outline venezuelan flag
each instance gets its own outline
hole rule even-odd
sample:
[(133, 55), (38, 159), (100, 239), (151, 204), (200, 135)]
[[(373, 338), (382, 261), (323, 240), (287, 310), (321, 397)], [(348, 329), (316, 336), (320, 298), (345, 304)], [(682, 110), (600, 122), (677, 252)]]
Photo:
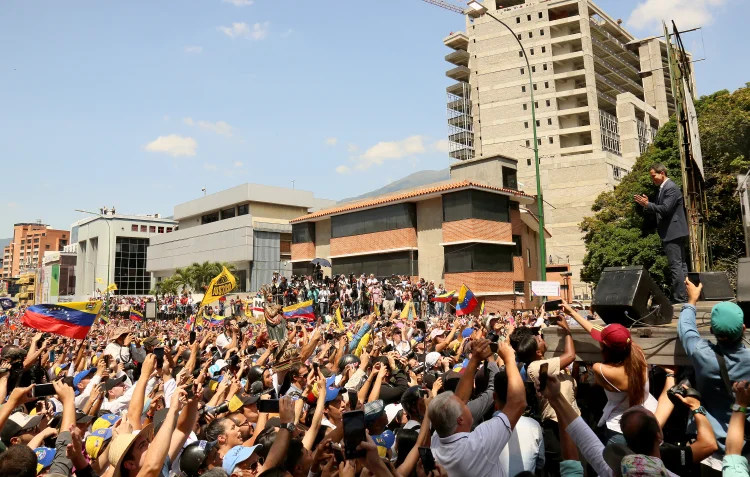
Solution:
[(456, 316), (468, 315), (475, 309), (479, 302), (471, 291), (466, 285), (462, 285), (458, 297), (458, 301), (456, 305)]
[(452, 291), (437, 295), (431, 300), (434, 302), (442, 302), (444, 303), (451, 302), (456, 292), (457, 291), (453, 290)]
[(136, 321), (142, 321), (143, 317), (142, 313), (138, 312), (137, 310), (131, 309), (130, 312), (129, 316), (131, 320)]
[(219, 325), (223, 324), (225, 318), (226, 317), (215, 314), (210, 316), (210, 324), (213, 325)]
[(75, 339), (84, 339), (95, 321), (102, 308), (102, 302), (98, 301), (88, 302), (74, 302), (59, 304), (43, 304), (30, 306), (21, 318), (23, 324), (35, 329), (60, 335)]
[(290, 319), (296, 319), (303, 318), (314, 319), (315, 317), (313, 309), (313, 300), (309, 300), (304, 302), (288, 306), (282, 309), (284, 317)]

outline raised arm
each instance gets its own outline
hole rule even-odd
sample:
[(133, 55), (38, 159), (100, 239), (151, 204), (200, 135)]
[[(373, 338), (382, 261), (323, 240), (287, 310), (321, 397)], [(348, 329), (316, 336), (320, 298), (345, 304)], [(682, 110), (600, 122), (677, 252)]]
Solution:
[(680, 341), (689, 357), (693, 354), (697, 346), (701, 342), (701, 338), (697, 328), (696, 319), (696, 305), (699, 299), (702, 289), (702, 284), (696, 286), (686, 278), (685, 281), (688, 298), (688, 303), (682, 307), (678, 323), (678, 334)]
[(171, 400), (169, 409), (162, 425), (159, 431), (154, 437), (144, 457), (144, 463), (136, 477), (157, 477), (160, 473), (168, 456), (172, 442), (172, 436), (174, 432), (176, 419), (185, 401), (186, 395), (184, 389), (178, 388), (174, 393)]
[(525, 386), (521, 377), (516, 363), (515, 352), (511, 346), (506, 341), (501, 343), (498, 349), (498, 353), (505, 362), (506, 372), (508, 380), (507, 400), (503, 412), (507, 417), (513, 429), (527, 407)]
[(582, 317), (576, 310), (571, 307), (563, 300), (563, 306), (566, 311), (578, 322), (581, 327), (588, 333), (594, 328), (594, 325), (588, 320)]
[(470, 400), (474, 384), (474, 377), (478, 368), (480, 363), (489, 357), (492, 353), (489, 344), (489, 340), (484, 339), (476, 341), (472, 349), (472, 354), (467, 367), (463, 371), (462, 376), (456, 388), (455, 395), (465, 403)]

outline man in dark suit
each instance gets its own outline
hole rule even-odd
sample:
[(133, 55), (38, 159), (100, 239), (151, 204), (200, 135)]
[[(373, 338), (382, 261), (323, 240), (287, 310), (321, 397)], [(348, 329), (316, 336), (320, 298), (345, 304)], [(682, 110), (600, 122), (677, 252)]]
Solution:
[(659, 187), (659, 192), (655, 203), (649, 201), (645, 195), (634, 196), (635, 202), (644, 207), (645, 211), (656, 215), (658, 233), (662, 241), (664, 250), (667, 257), (672, 276), (672, 298), (674, 303), (687, 303), (687, 296), (686, 287), (684, 282), (688, 271), (685, 247), (685, 239), (688, 235), (688, 228), (685, 213), (682, 193), (676, 184), (667, 177), (667, 168), (662, 164), (656, 163), (650, 169), (650, 175), (653, 183)]

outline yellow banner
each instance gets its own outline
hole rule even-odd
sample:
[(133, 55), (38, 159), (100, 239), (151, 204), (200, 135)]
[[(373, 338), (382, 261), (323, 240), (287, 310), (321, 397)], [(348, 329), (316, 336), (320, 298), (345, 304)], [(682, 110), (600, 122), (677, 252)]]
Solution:
[(116, 284), (115, 283), (111, 283), (106, 289), (105, 292), (107, 292), (116, 291), (118, 288)]
[(236, 287), (236, 279), (224, 266), (222, 272), (213, 279), (212, 279), (200, 304), (201, 307), (211, 303), (226, 295)]
[(337, 325), (340, 330), (344, 330), (345, 328), (342, 320), (341, 313), (341, 306), (339, 306), (336, 310), (336, 321)]

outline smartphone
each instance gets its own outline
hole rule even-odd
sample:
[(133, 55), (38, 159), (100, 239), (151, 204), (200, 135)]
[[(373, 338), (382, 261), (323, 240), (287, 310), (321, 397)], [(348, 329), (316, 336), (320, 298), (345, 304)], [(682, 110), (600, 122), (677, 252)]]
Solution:
[(358, 403), (358, 395), (356, 391), (349, 389), (348, 391), (347, 389), (350, 410), (356, 410)]
[(279, 400), (268, 400), (262, 399), (258, 401), (257, 407), (259, 412), (264, 413), (279, 413)]
[(544, 310), (548, 312), (551, 311), (555, 311), (560, 309), (562, 305), (562, 300), (552, 300), (544, 303)]
[(319, 371), (319, 363), (315, 362), (313, 362), (313, 368), (316, 375)]
[(433, 455), (429, 447), (418, 447), (420, 458), (422, 461), (425, 473), (428, 474), (436, 468), (436, 463)]
[(56, 392), (53, 384), (49, 383), (50, 384), (36, 384), (32, 389), (32, 397), (43, 397), (52, 396), (56, 394)]
[(154, 354), (156, 358), (157, 369), (161, 369), (163, 367), (164, 359), (164, 348), (162, 347), (157, 347), (159, 348), (154, 348)]
[(336, 443), (330, 443), (330, 447), (333, 455), (337, 463), (343, 463), (345, 460), (344, 452), (343, 451), (340, 444)]
[(194, 343), (196, 339), (196, 333), (195, 331), (191, 331), (189, 337), (189, 342), (191, 345), (194, 344)]
[(700, 279), (700, 273), (696, 272), (689, 272), (687, 277), (690, 282), (695, 286), (699, 286), (701, 282)]
[(360, 443), (365, 441), (366, 437), (365, 416), (363, 410), (343, 412), (344, 448), (345, 458), (348, 460), (363, 457), (365, 453), (357, 448)]
[(546, 387), (548, 375), (548, 367), (549, 367), (548, 363), (544, 363), (540, 365), (539, 376), (539, 388), (540, 392), (544, 391)]
[(492, 353), (496, 354), (498, 351), (498, 346), (499, 346), (497, 342), (490, 342), (489, 346), (492, 352)]
[(53, 351), (50, 351), (49, 354), (48, 358), (50, 362), (54, 362), (56, 358), (54, 349)]

